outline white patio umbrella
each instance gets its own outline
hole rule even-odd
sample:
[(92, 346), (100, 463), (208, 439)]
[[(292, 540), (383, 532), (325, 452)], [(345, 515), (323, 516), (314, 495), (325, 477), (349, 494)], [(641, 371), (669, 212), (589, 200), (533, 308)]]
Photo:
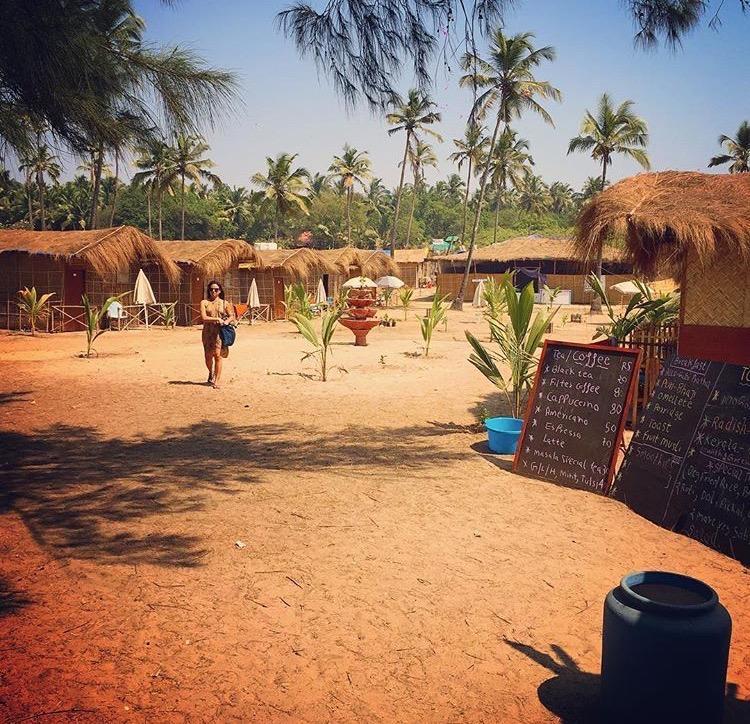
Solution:
[(378, 278), (375, 282), (376, 286), (380, 288), (395, 289), (400, 288), (404, 286), (404, 282), (397, 277), (393, 276), (385, 276)]
[(156, 299), (151, 285), (142, 269), (140, 269), (136, 279), (133, 295), (134, 303), (143, 305), (144, 310), (146, 327), (149, 328), (148, 305), (156, 303)]
[(485, 306), (485, 301), (483, 297), (485, 281), (484, 279), (479, 280), (473, 297), (472, 304), (473, 307), (480, 308)]
[(322, 305), (326, 304), (328, 300), (327, 295), (324, 284), (322, 279), (320, 279), (317, 289), (315, 304), (318, 305)]
[(256, 308), (260, 307), (260, 303), (256, 280), (253, 277), (250, 287), (247, 298), (247, 304), (248, 308)]
[(626, 281), (615, 284), (610, 288), (624, 295), (634, 295), (639, 293), (640, 291), (637, 285), (632, 281)]
[(348, 280), (342, 285), (345, 288), (376, 288), (377, 286), (375, 282), (369, 278), (363, 276), (361, 277), (355, 277)]

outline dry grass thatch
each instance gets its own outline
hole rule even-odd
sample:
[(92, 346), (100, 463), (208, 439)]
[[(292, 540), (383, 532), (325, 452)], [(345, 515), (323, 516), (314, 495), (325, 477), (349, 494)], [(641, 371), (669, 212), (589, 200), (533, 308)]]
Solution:
[[(487, 246), (476, 248), (473, 255), (472, 262), (500, 262), (504, 263), (534, 261), (568, 261), (575, 262), (586, 261), (571, 239), (547, 238), (534, 235), (531, 236), (514, 238)], [(469, 252), (452, 253), (434, 258), (464, 266)], [(624, 257), (621, 251), (611, 248), (605, 248), (603, 257), (606, 262), (624, 261)]]
[(0, 254), (13, 251), (50, 256), (56, 259), (87, 264), (100, 276), (110, 275), (137, 263), (151, 262), (157, 264), (171, 283), (176, 283), (180, 276), (180, 269), (164, 252), (154, 240), (134, 227), (123, 226), (114, 228), (80, 231), (0, 230)]
[(259, 259), (258, 253), (252, 245), (243, 240), (231, 239), (222, 240), (188, 241), (168, 241), (158, 242), (172, 260), (179, 264), (190, 265), (203, 275), (210, 277), (221, 276), (240, 262), (258, 263)]
[(678, 273), (687, 252), (692, 251), (701, 262), (708, 263), (723, 253), (741, 257), (746, 264), (750, 259), (750, 174), (720, 175), (691, 172), (668, 172), (641, 174), (622, 180), (594, 198), (582, 212), (578, 220), (576, 245), (580, 254), (588, 258), (593, 257), (599, 244), (612, 235), (622, 235), (626, 240), (626, 253), (639, 273), (651, 276), (662, 270)]
[(358, 250), (358, 261), (355, 266), (359, 268), (359, 274), (374, 279), (384, 276), (391, 275), (396, 276), (400, 273), (398, 265), (390, 256), (378, 250)]
[(411, 248), (407, 249), (395, 249), (395, 261), (399, 264), (420, 263), (424, 262), (428, 255), (428, 250), (415, 248)]
[(348, 245), (347, 247), (327, 250), (318, 250), (317, 253), (321, 255), (325, 260), (335, 265), (338, 269), (340, 274), (348, 276), (352, 267), (358, 266), (359, 256), (362, 251)]
[(318, 275), (340, 273), (339, 267), (327, 259), (318, 251), (306, 248), (298, 249), (284, 249), (265, 251), (267, 250), (256, 251), (258, 262), (241, 263), (239, 268), (254, 269), (282, 269), (295, 279), (299, 280)]

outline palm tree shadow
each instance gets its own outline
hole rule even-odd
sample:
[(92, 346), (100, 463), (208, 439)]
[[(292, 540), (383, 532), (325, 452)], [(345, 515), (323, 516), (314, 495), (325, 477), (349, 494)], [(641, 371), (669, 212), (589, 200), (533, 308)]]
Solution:
[(4, 578), (0, 577), (0, 617), (14, 613), (23, 607), (30, 604), (31, 600), (27, 598), (22, 594), (12, 588), (8, 582)]
[[(555, 675), (538, 685), (537, 694), (540, 702), (546, 709), (559, 718), (561, 724), (611, 724), (611, 719), (605, 716), (601, 708), (600, 687), (600, 675), (582, 671), (576, 662), (562, 647), (553, 644), (549, 647), (555, 656), (542, 652), (527, 644), (504, 638), (504, 643), (523, 654)], [(737, 699), (738, 685), (734, 683), (728, 683), (726, 691), (724, 724), (745, 724), (750, 721), (750, 701)], [(637, 692), (633, 692), (633, 696), (637, 696)]]

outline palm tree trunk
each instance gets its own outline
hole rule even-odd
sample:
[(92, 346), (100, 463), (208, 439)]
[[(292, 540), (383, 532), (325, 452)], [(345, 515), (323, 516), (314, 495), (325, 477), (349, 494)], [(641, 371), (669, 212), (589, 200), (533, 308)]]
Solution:
[(498, 113), (487, 157), (480, 182), (479, 196), (475, 212), (471, 238), (467, 256), (465, 269), (460, 288), (450, 308), (458, 311), (462, 311), (464, 298), (468, 284), (470, 269), (480, 221), (486, 187), (492, 164), (492, 158), (503, 114), (502, 107)]
[(115, 152), (115, 166), (114, 187), (111, 211), (110, 215), (109, 226), (112, 227), (114, 223), (115, 208), (116, 204), (118, 189), (119, 165), (119, 151), (116, 147)]
[(280, 221), (280, 209), (278, 205), (277, 206), (275, 218), (275, 236), (274, 234), (275, 241), (278, 241)]
[(402, 162), (399, 186), (398, 189), (396, 203), (392, 225), (390, 243), (391, 257), (395, 259), (395, 240), (401, 200), (404, 178), (409, 146), (411, 131), (407, 130), (405, 149)]
[(495, 213), (494, 222), (493, 241), (494, 245), (497, 241), (497, 232), (499, 220), (500, 200), (500, 190), (499, 186), (496, 190), (495, 199)]
[(470, 189), (470, 184), (472, 168), (472, 159), (469, 155), (467, 181), (464, 201), (463, 218), (461, 237), (461, 243), (463, 243), (465, 238), (467, 220), (468, 204)]
[(163, 234), (162, 211), (163, 197), (163, 193), (160, 188), (157, 193), (158, 193), (158, 218), (159, 240), (162, 241), (163, 239)]
[(347, 217), (347, 245), (350, 246), (351, 244), (351, 206), (353, 186), (347, 189), (346, 211)]
[(92, 196), (89, 223), (89, 229), (95, 229), (98, 204), (98, 199), (100, 187), (104, 152), (103, 145), (100, 145), (96, 156), (94, 172), (94, 184), (92, 192)]
[(181, 175), (181, 240), (184, 240), (185, 230), (185, 175), (183, 172)]
[(151, 199), (151, 188), (149, 187), (147, 194), (147, 210), (148, 226), (148, 230), (149, 236), (153, 238), (152, 229), (152, 222)]
[(30, 175), (27, 179), (26, 188), (26, 192), (28, 204), (29, 225), (31, 230), (34, 230), (33, 207), (33, 200), (31, 179)]
[[(603, 262), (603, 241), (600, 241), (597, 249), (596, 270), (596, 274), (603, 287), (602, 260)], [(590, 311), (593, 313), (601, 313), (602, 309), (602, 303), (600, 298), (595, 294), (591, 303)], [(603, 160), (601, 182), (601, 189), (603, 192), (606, 179), (606, 156)]]
[(417, 189), (416, 184), (413, 188), (412, 197), (409, 220), (408, 222), (406, 240), (405, 245), (408, 246), (409, 245), (410, 237), (414, 214), (417, 195)]
[(37, 182), (39, 195), (40, 211), (40, 219), (41, 229), (43, 232), (46, 228), (45, 223), (45, 210), (44, 187), (44, 180), (42, 171), (37, 171)]

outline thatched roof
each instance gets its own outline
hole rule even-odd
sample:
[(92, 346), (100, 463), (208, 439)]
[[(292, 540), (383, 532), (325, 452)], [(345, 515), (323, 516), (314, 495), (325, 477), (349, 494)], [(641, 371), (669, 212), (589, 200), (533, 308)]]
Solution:
[(589, 258), (593, 256), (599, 243), (615, 233), (626, 238), (626, 254), (639, 272), (651, 276), (661, 269), (678, 272), (687, 251), (693, 251), (702, 262), (707, 262), (726, 252), (750, 261), (750, 174), (721, 175), (692, 172), (666, 172), (640, 174), (623, 180), (597, 195), (585, 208), (578, 219), (576, 244), (580, 254)]
[(360, 251), (354, 247), (348, 246), (336, 249), (322, 250), (317, 250), (317, 253), (321, 255), (324, 259), (338, 267), (341, 274), (348, 275), (350, 271), (350, 268), (358, 265)]
[(341, 273), (339, 267), (327, 259), (318, 251), (307, 248), (294, 249), (264, 250), (256, 251), (258, 262), (240, 263), (240, 268), (250, 269), (267, 268), (277, 268), (282, 269), (298, 280), (316, 275)]
[(409, 249), (399, 249), (395, 250), (395, 261), (400, 264), (403, 263), (420, 263), (424, 262), (428, 254), (427, 249), (417, 249), (411, 248)]
[(186, 241), (166, 241), (158, 242), (174, 262), (192, 266), (200, 273), (206, 276), (221, 276), (240, 262), (248, 262), (257, 263), (259, 259), (258, 254), (252, 245), (243, 240), (231, 239), (222, 240)]
[(398, 264), (388, 255), (379, 250), (358, 250), (358, 262), (354, 265), (360, 269), (360, 274), (375, 279), (383, 276), (392, 275), (398, 276), (399, 272)]
[(180, 274), (179, 268), (163, 251), (155, 241), (134, 227), (122, 226), (114, 228), (74, 231), (0, 230), (0, 254), (7, 252), (21, 252), (49, 256), (62, 260), (90, 265), (96, 273), (103, 276), (113, 274), (136, 263), (151, 262), (158, 264), (171, 282), (178, 281)]
[[(531, 236), (514, 238), (487, 246), (476, 248), (472, 258), (472, 262), (489, 262), (542, 261), (549, 260), (578, 262), (584, 260), (571, 239), (548, 238), (533, 235)], [(446, 261), (465, 266), (465, 262), (468, 256), (468, 252), (461, 252), (439, 256), (441, 261)], [(603, 257), (606, 262), (624, 261), (623, 254), (619, 250), (611, 248), (605, 248)]]

